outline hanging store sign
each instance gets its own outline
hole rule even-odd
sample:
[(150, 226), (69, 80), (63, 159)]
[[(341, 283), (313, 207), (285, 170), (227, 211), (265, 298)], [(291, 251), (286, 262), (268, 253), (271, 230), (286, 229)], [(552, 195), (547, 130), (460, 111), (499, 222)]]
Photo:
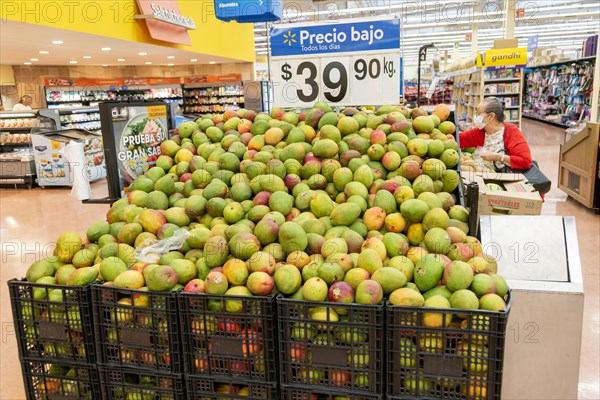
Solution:
[(309, 107), (319, 100), (334, 105), (395, 104), (399, 102), (400, 73), (400, 20), (391, 19), (361, 20), (328, 24), (313, 24), (307, 25), (297, 24), (277, 25), (270, 30), (274, 97), (274, 104), (279, 107)]
[(498, 68), (511, 67), (524, 67), (527, 63), (527, 48), (506, 48), (504, 49), (490, 49), (485, 52), (485, 65), (487, 68), (494, 67)]
[(277, 21), (281, 19), (283, 11), (283, 0), (215, 0), (214, 3), (216, 18), (225, 22), (235, 21), (243, 23), (252, 23)]
[(144, 20), (150, 34), (153, 39), (167, 42), (187, 45), (191, 45), (191, 39), (187, 30), (196, 30), (196, 25), (193, 19), (187, 16), (183, 16), (177, 2), (170, 0), (137, 0), (138, 7), (141, 15), (135, 15), (133, 19)]

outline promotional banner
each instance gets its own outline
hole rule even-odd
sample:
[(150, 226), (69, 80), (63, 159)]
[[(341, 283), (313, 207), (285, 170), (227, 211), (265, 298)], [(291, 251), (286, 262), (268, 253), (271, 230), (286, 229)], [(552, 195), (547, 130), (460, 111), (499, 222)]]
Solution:
[(375, 20), (305, 25), (292, 24), (273, 27), (270, 32), (274, 94), (274, 105), (278, 107), (309, 107), (319, 100), (334, 105), (394, 104), (399, 102), (400, 73), (400, 21), (396, 19)]
[(486, 68), (492, 68), (499, 69), (509, 67), (525, 67), (527, 63), (527, 48), (506, 48), (504, 49), (490, 49), (485, 52), (485, 63)]
[[(160, 144), (168, 138), (167, 111), (167, 105), (163, 103), (113, 103), (107, 102), (100, 105), (101, 121), (103, 127), (110, 127), (102, 130), (107, 168), (107, 173), (111, 182), (118, 182), (119, 189), (109, 195), (113, 198), (120, 198), (123, 194), (123, 189), (139, 176), (144, 174), (148, 169), (155, 165), (157, 159), (161, 153)], [(110, 190), (113, 185), (109, 185)]]

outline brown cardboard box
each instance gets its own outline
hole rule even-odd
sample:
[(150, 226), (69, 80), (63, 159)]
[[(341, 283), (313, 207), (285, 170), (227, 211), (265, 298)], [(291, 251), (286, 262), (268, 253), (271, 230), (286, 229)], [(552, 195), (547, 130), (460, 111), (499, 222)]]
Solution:
[(494, 39), (494, 44), (493, 48), (496, 49), (511, 48), (515, 48), (519, 47), (518, 44), (518, 39), (496, 39), (495, 41)]
[[(478, 212), (479, 215), (540, 215), (543, 201), (538, 193), (522, 174), (505, 173), (467, 172), (462, 171), (461, 175), (464, 186), (471, 182), (475, 182), (479, 185)], [(505, 189), (505, 191), (490, 191), (485, 184), (492, 183), (497, 184)]]

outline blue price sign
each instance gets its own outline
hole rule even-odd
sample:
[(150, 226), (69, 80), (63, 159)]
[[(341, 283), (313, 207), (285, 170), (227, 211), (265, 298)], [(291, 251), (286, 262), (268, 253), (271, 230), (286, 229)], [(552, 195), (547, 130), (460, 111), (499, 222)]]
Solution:
[(335, 53), (353, 53), (369, 51), (394, 50), (400, 50), (400, 20), (394, 19), (381, 21), (371, 21), (347, 23), (323, 24), (304, 26), (275, 27), (271, 29), (270, 35), (271, 39), (271, 53), (273, 57)]
[(216, 18), (223, 21), (235, 21), (243, 23), (251, 23), (277, 21), (282, 18), (283, 8), (283, 0), (215, 0), (214, 3)]
[(278, 25), (270, 30), (272, 65), (272, 77), (274, 88), (274, 105), (284, 107), (309, 107), (319, 100), (338, 105), (368, 105), (397, 104), (399, 100), (401, 67), (400, 63), (400, 23), (398, 19), (383, 18), (378, 19), (322, 24), (298, 24)]

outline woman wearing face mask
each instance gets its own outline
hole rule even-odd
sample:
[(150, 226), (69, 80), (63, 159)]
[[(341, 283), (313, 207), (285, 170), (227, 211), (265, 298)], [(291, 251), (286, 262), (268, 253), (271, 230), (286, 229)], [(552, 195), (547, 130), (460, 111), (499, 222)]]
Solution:
[(514, 170), (528, 170), (532, 164), (531, 152), (528, 144), (517, 126), (504, 122), (504, 104), (495, 97), (487, 97), (477, 106), (477, 113), (474, 118), (475, 128), (460, 133), (460, 144), (461, 148), (475, 147), (474, 160), (479, 166), (496, 172), (506, 166)]

